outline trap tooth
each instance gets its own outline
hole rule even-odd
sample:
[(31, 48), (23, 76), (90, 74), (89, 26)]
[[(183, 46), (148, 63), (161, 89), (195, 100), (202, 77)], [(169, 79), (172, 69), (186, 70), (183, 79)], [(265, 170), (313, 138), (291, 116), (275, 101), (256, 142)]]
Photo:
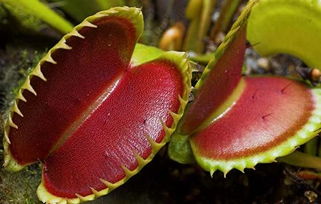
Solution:
[(125, 182), (124, 179), (122, 179), (119, 181), (115, 183), (112, 183), (104, 179), (100, 179), (100, 181), (106, 185), (110, 190), (110, 191), (118, 187), (124, 183)]
[(94, 188), (90, 188), (93, 193), (96, 197), (99, 197), (105, 195), (109, 193), (109, 189), (107, 188), (103, 190), (99, 191), (95, 190)]
[(122, 165), (121, 166), (125, 173), (127, 178), (129, 178), (136, 174), (137, 172), (138, 174), (139, 168), (140, 170), (139, 166), (133, 170), (128, 169), (126, 166)]
[(45, 61), (46, 61), (53, 64), (57, 64), (57, 63), (51, 56), (51, 54), (48, 54), (45, 59)]
[(66, 44), (66, 40), (64, 38), (63, 41), (60, 41), (62, 42), (56, 45), (56, 49), (62, 49), (71, 50), (72, 48), (72, 47)]
[(179, 97), (179, 101), (181, 105), (185, 106), (187, 103), (186, 99), (185, 101), (180, 95)]
[(212, 179), (213, 177), (213, 176), (216, 170), (216, 168), (212, 168), (210, 171), (210, 175)]
[(80, 201), (86, 202), (87, 201), (91, 201), (95, 199), (95, 195), (93, 194), (86, 196), (85, 197), (78, 194), (74, 194), (80, 199)]
[(36, 76), (43, 80), (43, 81), (47, 81), (47, 80), (43, 74), (41, 70), (41, 68), (39, 64), (37, 66), (32, 73), (33, 76)]
[(14, 128), (17, 129), (18, 129), (18, 126), (13, 122), (12, 117), (10, 114), (8, 117), (8, 122), (9, 126)]
[(17, 99), (22, 100), (22, 101), (27, 102), (27, 101), (23, 95), (21, 90), (20, 89), (17, 95)]
[(86, 38), (82, 35), (75, 29), (76, 30), (74, 30), (69, 34), (72, 36), (78, 37), (82, 39), (84, 39)]
[(23, 117), (23, 115), (20, 110), (18, 106), (17, 101), (14, 101), (13, 106), (13, 111), (19, 115), (19, 116)]
[(244, 169), (246, 168), (246, 163), (244, 162), (240, 163), (235, 165), (236, 170), (237, 169), (243, 173), (244, 173)]
[(164, 144), (162, 143), (158, 143), (152, 139), (149, 135), (146, 134), (145, 136), (150, 144), (154, 153), (158, 151), (162, 148)]
[[(9, 135), (8, 130), (5, 130), (4, 133), (4, 137), (7, 143), (10, 144), (11, 144), (9, 137)], [(10, 161), (6, 162), (7, 163)]]
[[(165, 123), (161, 121), (162, 126), (164, 131), (165, 131), (165, 139), (164, 137), (163, 142), (157, 144), (164, 146), (162, 145), (166, 145), (165, 144), (169, 138), (169, 136), (173, 133), (175, 129), (173, 128), (167, 127)], [(173, 124), (176, 126), (176, 124), (174, 120)]]
[(147, 164), (148, 162), (148, 160), (146, 160), (143, 158), (137, 153), (134, 154), (134, 155), (138, 164), (139, 167), (141, 167)]
[(169, 113), (172, 117), (175, 123), (180, 119), (180, 115), (178, 115), (178, 114), (171, 111), (169, 111)]
[(229, 170), (223, 172), (224, 176), (223, 174), (224, 178), (226, 178), (228, 173), (229, 173)]
[(30, 84), (29, 85), (26, 89), (32, 93), (36, 96), (38, 94), (36, 92)]
[(22, 89), (25, 89), (29, 91), (35, 95), (36, 97), (37, 94), (33, 88), (30, 83), (30, 77), (28, 76), (25, 82), (22, 87)]
[(92, 192), (95, 196), (100, 196), (98, 194), (99, 192), (93, 188), (91, 186), (90, 188)]
[(84, 21), (81, 25), (81, 26), (86, 27), (97, 28), (98, 26), (89, 22), (90, 21)]

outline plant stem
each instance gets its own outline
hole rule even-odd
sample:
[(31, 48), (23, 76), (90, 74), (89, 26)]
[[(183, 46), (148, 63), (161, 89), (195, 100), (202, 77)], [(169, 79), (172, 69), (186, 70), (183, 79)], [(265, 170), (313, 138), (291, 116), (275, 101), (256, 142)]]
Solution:
[(241, 0), (225, 0), (223, 3), (222, 9), (221, 10), (220, 15), (215, 25), (212, 29), (211, 32), (210, 37), (215, 43), (218, 34), (221, 32), (226, 32), (229, 26), (230, 26), (234, 16), (241, 2)]
[(287, 156), (278, 158), (277, 160), (281, 162), (296, 166), (306, 168), (311, 168), (320, 169), (321, 171), (321, 158), (297, 151), (296, 151), (291, 154)]
[[(125, 5), (125, 4), (124, 0), (64, 0), (63, 2), (62, 9), (72, 17), (78, 21), (80, 22), (81, 21), (88, 16), (92, 15), (95, 13), (99, 11), (108, 9), (112, 7)], [(49, 0), (52, 2), (61, 2), (61, 0)]]
[(185, 13), (186, 17), (191, 20), (195, 18), (197, 16), (199, 16), (200, 11), (201, 13), (202, 5), (202, 0), (190, 0), (187, 6)]
[(187, 33), (184, 43), (184, 50), (189, 51), (193, 51), (198, 53), (202, 53), (204, 49), (204, 38), (208, 32), (209, 26), (211, 22), (211, 15), (213, 12), (216, 2), (216, 0), (202, 0), (204, 1), (196, 0), (190, 0), (186, 10), (186, 16), (191, 20)]
[(319, 142), (317, 149), (317, 154), (320, 158), (321, 154), (321, 142)]
[(0, 0), (0, 2), (2, 2), (12, 7), (12, 8), (17, 10), (17, 12), (26, 13), (31, 16), (33, 16), (42, 20), (54, 28), (62, 33), (66, 33), (71, 31), (73, 27), (73, 25), (63, 18), (56, 13), (44, 4), (39, 1), (40, 0)]
[(206, 65), (208, 64), (210, 60), (212, 60), (215, 56), (216, 55), (212, 52), (213, 53), (209, 53), (202, 55), (194, 55), (190, 56), (190, 59), (198, 63)]
[(316, 138), (318, 137), (314, 138), (305, 144), (304, 148), (304, 152), (311, 155), (317, 155), (317, 150), (318, 138)]

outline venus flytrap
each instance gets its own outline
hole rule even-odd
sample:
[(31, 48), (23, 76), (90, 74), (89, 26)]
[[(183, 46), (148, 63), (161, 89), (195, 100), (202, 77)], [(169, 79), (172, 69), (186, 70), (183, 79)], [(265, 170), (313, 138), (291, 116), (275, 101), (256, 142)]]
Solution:
[[(173, 52), (163, 52), (155, 48), (136, 44), (143, 30), (142, 12), (136, 8), (116, 7), (109, 10), (100, 12), (87, 18), (70, 32), (65, 35), (58, 44), (53, 47), (30, 73), (21, 87), (7, 115), (4, 130), (5, 167), (10, 171), (17, 171), (40, 160), (43, 164), (42, 181), (37, 191), (39, 199), (44, 202), (53, 203), (77, 203), (90, 200), (108, 193), (124, 183), (131, 177), (140, 171), (142, 167), (149, 163), (161, 147), (165, 145), (183, 113), (190, 90), (190, 69), (188, 61), (183, 53)], [(137, 51), (133, 54), (135, 46)]]
[[(250, 36), (258, 30), (257, 26), (265, 26), (263, 22), (257, 23), (255, 17), (264, 18), (264, 12), (255, 9), (270, 9), (268, 0), (265, 1), (250, 1), (227, 35), (225, 39), (216, 51), (215, 56), (205, 69), (201, 78), (195, 86), (195, 99), (188, 107), (169, 147), (169, 154), (171, 158), (181, 163), (193, 162), (193, 157), (201, 167), (213, 174), (216, 170), (220, 170), (226, 175), (230, 170), (235, 169), (242, 171), (246, 168), (253, 168), (256, 164), (274, 162), (276, 158), (292, 153), (298, 146), (307, 142), (319, 133), (321, 113), (320, 88), (311, 88), (301, 82), (274, 76), (241, 76), (246, 43), (246, 32)], [(258, 46), (264, 43), (264, 37), (259, 41), (249, 41)], [(267, 26), (265, 33), (278, 38), (274, 33), (270, 33)], [(301, 52), (304, 53), (305, 47), (301, 47)], [(313, 61), (313, 55), (311, 60), (306, 56), (307, 61)], [(278, 2), (271, 0), (277, 6)], [(282, 22), (282, 16), (277, 19)], [(267, 39), (265, 43), (271, 43)], [(264, 51), (264, 45), (260, 48)], [(288, 36), (289, 42), (292, 38)], [(273, 24), (269, 26), (274, 28)], [(262, 6), (266, 3), (266, 7)]]

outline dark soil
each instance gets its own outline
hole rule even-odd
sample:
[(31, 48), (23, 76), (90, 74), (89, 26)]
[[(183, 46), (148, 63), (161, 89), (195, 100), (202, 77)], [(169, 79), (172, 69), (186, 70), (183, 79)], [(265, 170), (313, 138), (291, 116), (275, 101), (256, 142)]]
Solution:
[(295, 176), (297, 169), (279, 163), (257, 165), (256, 170), (248, 169), (244, 173), (234, 170), (229, 173), (225, 179), (221, 172), (216, 172), (212, 179), (209, 174), (195, 165), (181, 165), (168, 159), (163, 149), (163, 154), (159, 155), (136, 176), (132, 178), (124, 185), (107, 196), (99, 199), (93, 203), (97, 204), (108, 203), (126, 203), (130, 204), (135, 203), (149, 203), (153, 204), (170, 203), (188, 203), (199, 204), (216, 203), (220, 204), (227, 203), (311, 203), (321, 203), (320, 195), (317, 189), (319, 182), (310, 182), (302, 180)]

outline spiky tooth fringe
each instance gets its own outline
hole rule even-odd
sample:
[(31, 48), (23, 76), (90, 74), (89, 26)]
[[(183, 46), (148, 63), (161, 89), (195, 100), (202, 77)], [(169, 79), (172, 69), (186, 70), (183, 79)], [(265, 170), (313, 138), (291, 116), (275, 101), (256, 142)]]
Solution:
[(95, 199), (95, 195), (93, 194), (86, 196), (82, 196), (78, 194), (74, 194), (80, 199), (80, 201), (84, 202), (89, 201), (91, 201)]
[(90, 188), (93, 193), (96, 197), (99, 197), (105, 195), (109, 193), (109, 188), (104, 189), (100, 191), (95, 190), (94, 188)]
[(8, 116), (8, 124), (9, 126), (14, 128), (17, 129), (18, 129), (18, 127), (13, 121), (12, 116), (10, 113)]
[(145, 136), (147, 139), (152, 148), (152, 152), (155, 153), (157, 152), (163, 147), (164, 143), (158, 143), (151, 138), (147, 133)]
[(48, 81), (47, 80), (43, 74), (41, 70), (41, 68), (40, 64), (38, 64), (35, 69), (31, 72), (31, 75), (34, 76), (38, 77), (44, 81)]
[(133, 170), (128, 169), (126, 166), (122, 165), (121, 166), (121, 167), (124, 171), (125, 175), (126, 173), (126, 178), (129, 178), (133, 176), (138, 173), (141, 168), (140, 166), (136, 166), (138, 167)]
[(51, 53), (48, 53), (44, 60), (47, 62), (54, 64), (57, 64), (57, 62), (52, 58)]
[(85, 37), (79, 33), (77, 29), (75, 29), (71, 32), (69, 33), (64, 37), (68, 38), (73, 36), (76, 37), (83, 39), (85, 39)]
[[(66, 40), (64, 37), (55, 47), (55, 51), (57, 49), (61, 49), (70, 50), (73, 48), (67, 44), (66, 45)], [(51, 52), (53, 52), (52, 50)], [(51, 53), (50, 54), (51, 56)]]
[(88, 27), (93, 28), (97, 28), (98, 26), (88, 21), (85, 21), (79, 25), (83, 26), (81, 27)]
[(106, 185), (108, 189), (109, 187), (110, 191), (113, 190), (121, 185), (125, 183), (125, 179), (122, 179), (116, 182), (117, 183), (112, 183), (104, 179), (100, 179), (100, 181)]
[(29, 91), (35, 95), (36, 97), (37, 93), (36, 92), (31, 85), (30, 80), (31, 79), (29, 75), (26, 79), (25, 83), (23, 84), (21, 88), (24, 89), (28, 90)]
[(139, 167), (145, 166), (150, 160), (149, 158), (145, 159), (141, 157), (138, 153), (134, 153), (134, 155)]
[(23, 96), (22, 91), (23, 90), (19, 90), (17, 96), (15, 97), (19, 100), (24, 101), (22, 102), (27, 102), (26, 98)]

